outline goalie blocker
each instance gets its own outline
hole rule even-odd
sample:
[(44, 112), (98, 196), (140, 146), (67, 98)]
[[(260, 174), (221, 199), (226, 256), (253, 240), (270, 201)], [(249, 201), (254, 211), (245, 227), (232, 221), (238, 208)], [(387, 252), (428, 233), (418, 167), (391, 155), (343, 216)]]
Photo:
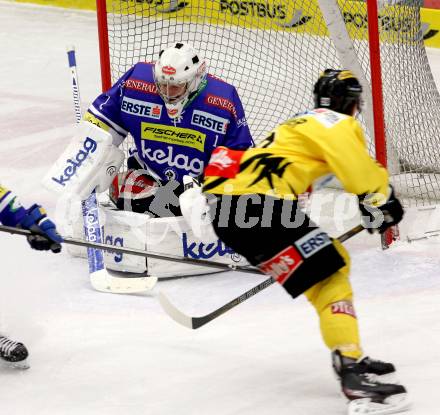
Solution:
[(109, 133), (89, 122), (81, 121), (78, 125), (76, 133), (71, 142), (43, 179), (43, 185), (50, 190), (69, 198), (85, 200), (95, 189), (97, 193), (106, 191), (117, 174), (125, 156), (123, 152), (114, 145), (112, 137)]

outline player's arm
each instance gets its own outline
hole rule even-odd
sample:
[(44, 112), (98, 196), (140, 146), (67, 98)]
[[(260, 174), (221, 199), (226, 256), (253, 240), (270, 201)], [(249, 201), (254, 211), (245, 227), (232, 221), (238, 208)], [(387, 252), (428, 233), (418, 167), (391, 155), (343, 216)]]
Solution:
[(7, 226), (16, 226), (25, 215), (25, 210), (18, 201), (17, 197), (13, 192), (6, 188), (0, 185), (0, 222)]
[(39, 250), (50, 250), (55, 253), (60, 252), (62, 239), (58, 233), (55, 224), (47, 217), (46, 213), (42, 207), (36, 204), (27, 209), (22, 206), (18, 200), (17, 196), (11, 191), (0, 185), (0, 222), (6, 226), (19, 227), (30, 230), (33, 233), (27, 237), (27, 239), (32, 248)]
[(360, 208), (365, 226), (371, 233), (376, 230), (382, 233), (389, 227), (399, 223), (403, 216), (403, 209), (401, 203), (396, 197), (390, 184), (387, 170), (376, 161), (368, 154), (363, 133), (358, 123), (350, 119), (328, 130), (329, 134), (323, 142), (323, 155), (331, 170), (340, 181), (346, 191), (358, 195)]
[(78, 197), (84, 201), (93, 191), (102, 192), (108, 189), (123, 162), (125, 156), (123, 152), (117, 148), (128, 134), (123, 125), (121, 117), (121, 106), (125, 82), (132, 75), (135, 65), (121, 77), (109, 90), (98, 96), (88, 109), (84, 117), (77, 127), (75, 134), (70, 143), (43, 180), (44, 187), (63, 195)]
[[(319, 138), (315, 140), (319, 147), (321, 152), (320, 156), (324, 159), (332, 173), (337, 177), (346, 191), (358, 195), (375, 194), (379, 194), (387, 195), (389, 184), (387, 170), (372, 158), (368, 153), (362, 131), (360, 125), (353, 119), (349, 118), (339, 122), (330, 128), (320, 129)], [(315, 134), (312, 130), (310, 135)]]
[(132, 73), (135, 67), (135, 66), (128, 71), (107, 91), (99, 95), (91, 104), (84, 115), (83, 119), (93, 124), (94, 124), (110, 134), (113, 139), (113, 143), (117, 146), (124, 140), (128, 133), (122, 121), (121, 114), (122, 103), (125, 87), (125, 83)]

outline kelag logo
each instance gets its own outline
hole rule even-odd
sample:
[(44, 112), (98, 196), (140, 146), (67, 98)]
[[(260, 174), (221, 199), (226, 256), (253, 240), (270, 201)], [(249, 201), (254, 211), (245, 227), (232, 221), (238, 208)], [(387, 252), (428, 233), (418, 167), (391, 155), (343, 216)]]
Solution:
[(186, 233), (182, 233), (182, 240), (183, 256), (187, 258), (200, 259), (207, 259), (211, 258), (216, 255), (223, 257), (223, 256), (230, 255), (233, 260), (237, 263), (241, 258), (231, 248), (227, 247), (224, 243), (219, 240), (215, 243), (208, 244), (192, 242), (188, 241), (188, 237)]
[[(111, 235), (107, 235), (106, 234), (104, 243), (108, 245), (112, 245), (118, 247), (124, 247), (124, 241), (122, 237), (119, 237)], [(118, 263), (122, 261), (123, 257), (123, 253), (114, 253), (114, 258), (113, 256), (114, 261)], [(109, 248), (109, 249), (105, 251), (111, 254), (114, 252)]]
[[(101, 232), (99, 226), (98, 215), (98, 211), (96, 203), (91, 202), (92, 204), (87, 207), (87, 212), (84, 223), (87, 239), (91, 242), (100, 242), (101, 236)], [(84, 215), (84, 210), (83, 213)], [(90, 249), (92, 248), (87, 248)]]
[(88, 157), (90, 153), (93, 153), (97, 147), (97, 143), (91, 138), (87, 137), (83, 143), (83, 149), (79, 150), (79, 152), (71, 158), (66, 160), (67, 165), (59, 178), (53, 177), (52, 176), (52, 180), (61, 185), (65, 187), (65, 183), (69, 181), (71, 177), (75, 175), (77, 171)]
[[(188, 172), (191, 172), (197, 175), (201, 174), (203, 172), (204, 162), (198, 158), (185, 154), (180, 153), (176, 148), (170, 145), (165, 148), (159, 148), (152, 150), (145, 141), (141, 141), (142, 149), (142, 158), (147, 159), (160, 165), (164, 164), (168, 166), (168, 170), (168, 174), (173, 174), (169, 169), (172, 168), (182, 169)], [(175, 176), (171, 177), (175, 179)]]

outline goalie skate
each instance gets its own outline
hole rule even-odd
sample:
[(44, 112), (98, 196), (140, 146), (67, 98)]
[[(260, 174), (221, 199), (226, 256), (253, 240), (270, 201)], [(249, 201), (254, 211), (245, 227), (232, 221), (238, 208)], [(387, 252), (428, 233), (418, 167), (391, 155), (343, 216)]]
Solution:
[(383, 400), (383, 402), (375, 402), (370, 399), (372, 398), (366, 398), (350, 401), (348, 405), (348, 415), (386, 415), (400, 413), (406, 411), (411, 408), (411, 404), (406, 393), (393, 395)]
[(4, 336), (0, 336), (0, 361), (3, 366), (10, 367), (18, 369), (27, 369), (31, 366), (27, 363), (28, 352), (26, 348), (22, 343), (14, 341)]

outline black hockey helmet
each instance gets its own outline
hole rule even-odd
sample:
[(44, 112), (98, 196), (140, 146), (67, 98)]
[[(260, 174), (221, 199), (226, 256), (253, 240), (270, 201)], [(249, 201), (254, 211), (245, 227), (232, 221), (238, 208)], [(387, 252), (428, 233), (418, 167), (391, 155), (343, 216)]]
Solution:
[(315, 108), (328, 108), (335, 111), (349, 115), (352, 115), (352, 111), (355, 104), (360, 110), (362, 87), (358, 80), (350, 70), (344, 70), (326, 69), (320, 76), (314, 87), (314, 100)]

